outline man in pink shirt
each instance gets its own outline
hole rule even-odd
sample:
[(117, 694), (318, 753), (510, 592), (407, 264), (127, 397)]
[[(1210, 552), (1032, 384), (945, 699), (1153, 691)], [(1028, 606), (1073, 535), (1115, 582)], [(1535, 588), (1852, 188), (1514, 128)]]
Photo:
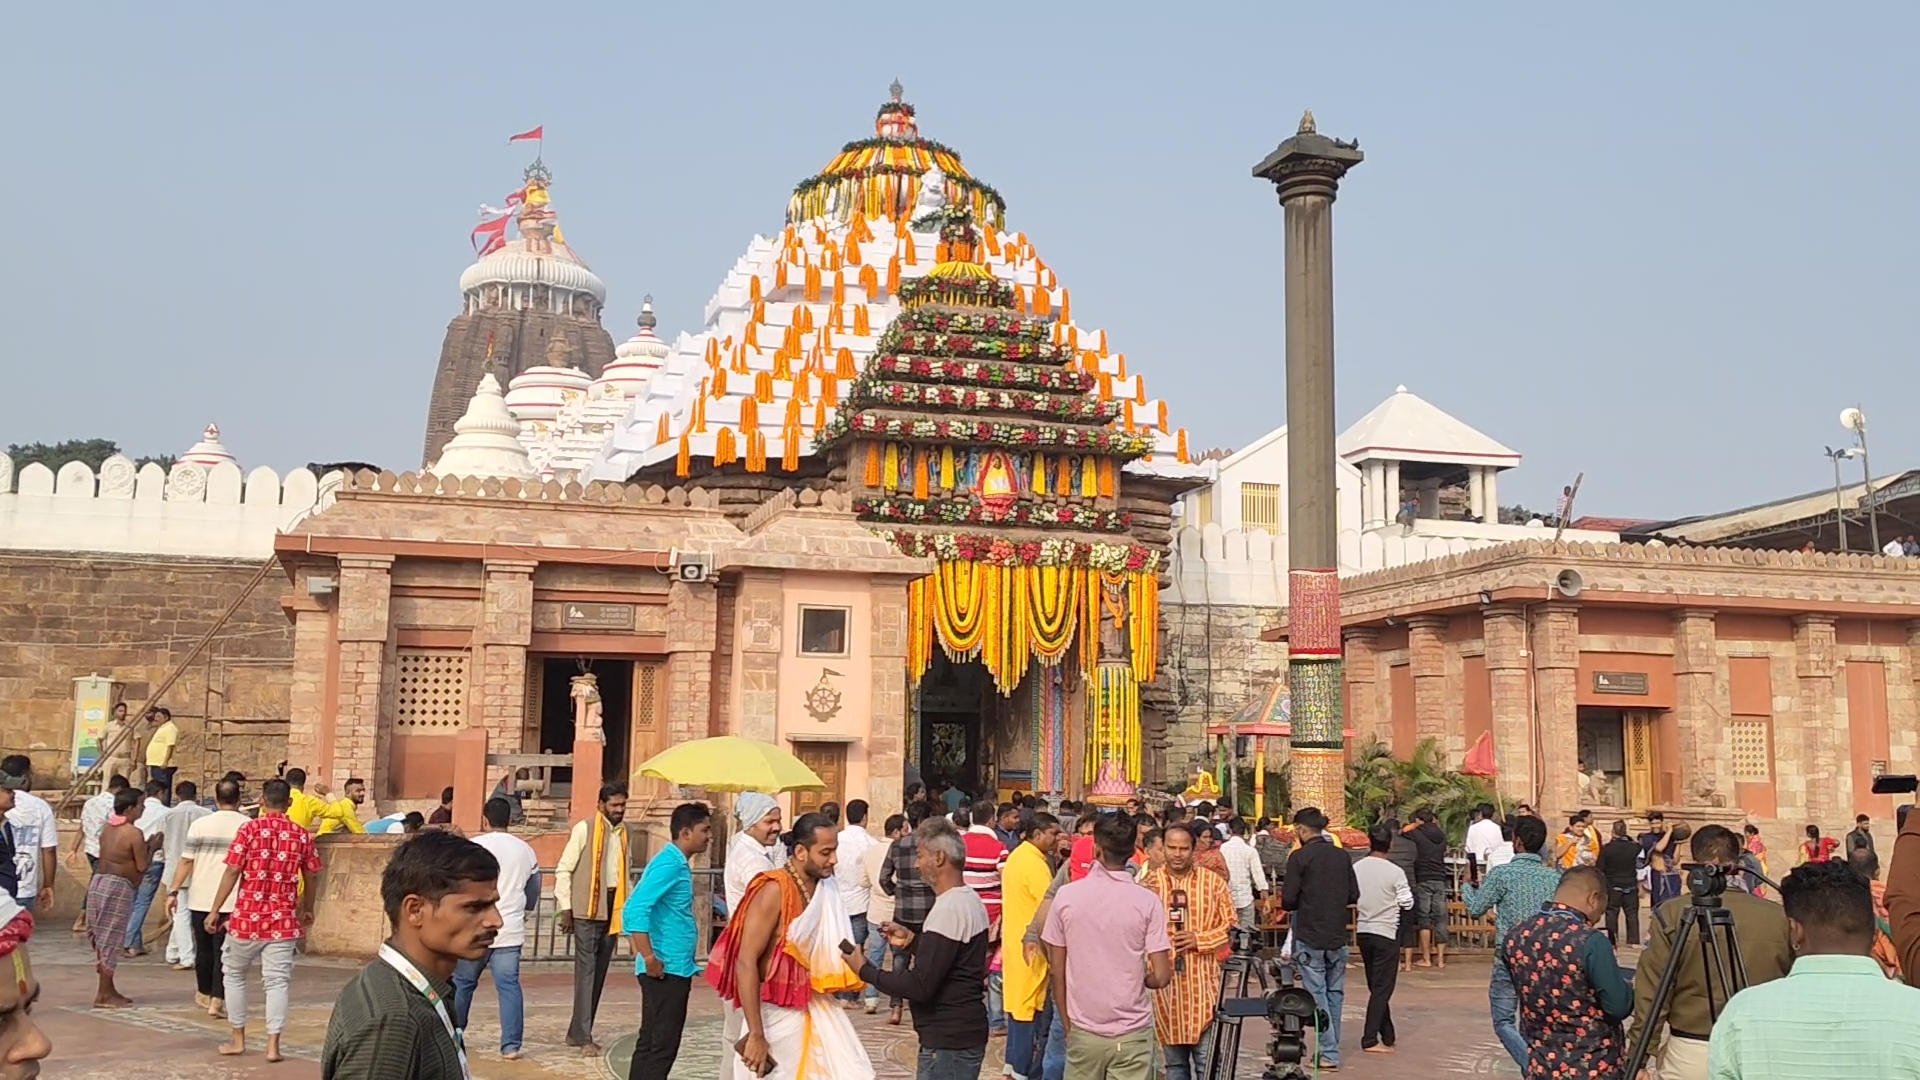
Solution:
[(1136, 847), (1133, 821), (1124, 814), (1106, 814), (1096, 823), (1093, 836), (1100, 855), (1084, 877), (1061, 888), (1050, 908), (1041, 937), (1048, 950), (1050, 986), (1054, 1001), (1066, 1003), (1063, 1025), (1067, 1035), (1066, 1080), (1148, 1080), (1155, 1049), (1151, 991), (1168, 985), (1174, 976), (1166, 912), (1157, 894), (1136, 884), (1128, 866)]

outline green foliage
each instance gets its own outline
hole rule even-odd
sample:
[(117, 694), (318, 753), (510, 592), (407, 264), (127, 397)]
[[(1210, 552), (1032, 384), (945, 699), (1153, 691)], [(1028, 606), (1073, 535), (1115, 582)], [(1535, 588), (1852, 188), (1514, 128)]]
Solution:
[[(65, 464), (72, 461), (85, 462), (96, 474), (108, 458), (122, 451), (114, 440), (96, 438), (80, 440), (66, 440), (56, 443), (10, 444), (5, 451), (12, 459), (16, 472), (30, 464), (39, 463), (56, 472)], [(155, 463), (169, 470), (176, 460), (169, 456), (143, 457), (133, 459), (138, 466)]]
[(1399, 760), (1378, 739), (1370, 739), (1350, 750), (1345, 793), (1349, 823), (1362, 830), (1390, 816), (1405, 822), (1414, 811), (1427, 808), (1433, 812), (1452, 842), (1461, 842), (1474, 805), (1495, 800), (1492, 792), (1480, 778), (1468, 776), (1446, 767), (1444, 755), (1434, 738), (1422, 739), (1409, 760)]

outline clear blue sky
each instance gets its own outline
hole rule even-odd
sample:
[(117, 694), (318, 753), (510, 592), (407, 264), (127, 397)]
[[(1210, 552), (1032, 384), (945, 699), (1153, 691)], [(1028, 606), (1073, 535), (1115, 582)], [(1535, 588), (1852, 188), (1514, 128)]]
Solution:
[(1920, 464), (1916, 385), (1916, 35), (1914, 5), (1633, 5), (1640, 15), (1525, 5), (1311, 5), (1268, 2), (1167, 5), (609, 4), (29, 5), (10, 14), (5, 168), (8, 203), (0, 443), (110, 436), (134, 453), (180, 452), (211, 419), (247, 466), (348, 458), (416, 466), (429, 386), (478, 206), (514, 188), (527, 155), (505, 136), (542, 123), (565, 233), (610, 286), (608, 329), (625, 339), (643, 292), (656, 296), (664, 331), (696, 328), (705, 302), (754, 232), (777, 230), (789, 188), (869, 128), (890, 79), (901, 78), (928, 134), (960, 149), (1072, 291), (1076, 318), (1103, 326), (1202, 446), (1239, 446), (1283, 420), (1278, 204), (1248, 170), (1312, 107), (1325, 133), (1359, 138), (1369, 158), (1345, 185), (1337, 210), (1338, 388), (1343, 425), (1402, 383), (1527, 455), (1501, 494), (1540, 505), (1584, 469), (1581, 511), (1662, 517), (1735, 506), (1829, 484), (1839, 409), (1866, 405), (1878, 472)]

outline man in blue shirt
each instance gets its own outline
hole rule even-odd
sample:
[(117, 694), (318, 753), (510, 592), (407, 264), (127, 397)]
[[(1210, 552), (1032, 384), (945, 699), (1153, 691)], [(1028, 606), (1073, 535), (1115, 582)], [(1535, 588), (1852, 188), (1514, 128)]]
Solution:
[(1489, 997), (1494, 1032), (1524, 1075), (1527, 1069), (1528, 1046), (1519, 1029), (1517, 991), (1507, 967), (1500, 962), (1498, 949), (1510, 930), (1521, 921), (1539, 913), (1558, 888), (1561, 876), (1559, 871), (1546, 865), (1541, 854), (1547, 839), (1546, 823), (1538, 817), (1522, 816), (1514, 824), (1515, 858), (1489, 871), (1480, 885), (1466, 884), (1462, 895), (1469, 914), (1477, 918), (1494, 909), (1496, 958), (1491, 969)]
[(628, 1080), (668, 1080), (680, 1048), (693, 976), (698, 972), (695, 957), (697, 935), (690, 858), (708, 850), (711, 838), (710, 810), (705, 804), (689, 802), (675, 808), (669, 822), (674, 841), (649, 862), (640, 881), (629, 896), (622, 913), (622, 924), (632, 941), (642, 999), (641, 1022)]

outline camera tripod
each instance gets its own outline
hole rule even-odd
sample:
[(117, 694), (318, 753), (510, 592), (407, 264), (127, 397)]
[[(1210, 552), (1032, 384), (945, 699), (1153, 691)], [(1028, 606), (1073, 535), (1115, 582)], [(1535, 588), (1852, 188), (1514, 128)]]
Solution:
[[(1682, 914), (1667, 961), (1656, 988), (1644, 1026), (1635, 1033), (1624, 1076), (1638, 1076), (1650, 1050), (1654, 1033), (1665, 1024), (1674, 986), (1687, 951), (1688, 939), (1696, 935), (1705, 981), (1710, 1019), (1716, 1022), (1721, 1008), (1733, 995), (1748, 985), (1732, 913), (1725, 908), (1722, 897), (1727, 884), (1727, 872), (1716, 866), (1696, 866), (1687, 876), (1691, 901)], [(1758, 878), (1768, 886), (1774, 883), (1748, 870), (1737, 869), (1731, 872)], [(1657, 910), (1650, 916), (1657, 921)]]
[(1209, 1080), (1223, 1080), (1234, 1075), (1240, 1049), (1244, 1016), (1229, 1008), (1229, 1003), (1243, 1001), (1259, 1001), (1259, 1015), (1265, 1015), (1265, 996), (1273, 987), (1264, 961), (1255, 954), (1236, 947), (1220, 965), (1221, 985), (1214, 1023), (1210, 1033), (1211, 1042), (1203, 1076)]
[(1310, 1074), (1300, 1065), (1305, 1056), (1304, 1025), (1310, 1022), (1316, 1031), (1324, 1029), (1323, 1017), (1310, 995), (1295, 985), (1281, 965), (1258, 956), (1258, 937), (1253, 931), (1236, 928), (1230, 933), (1233, 947), (1229, 957), (1221, 962), (1221, 988), (1213, 1024), (1206, 1038), (1210, 1043), (1200, 1080), (1233, 1080), (1237, 1075), (1244, 1019), (1263, 1016), (1273, 1025), (1267, 1065), (1260, 1080), (1307, 1080)]

